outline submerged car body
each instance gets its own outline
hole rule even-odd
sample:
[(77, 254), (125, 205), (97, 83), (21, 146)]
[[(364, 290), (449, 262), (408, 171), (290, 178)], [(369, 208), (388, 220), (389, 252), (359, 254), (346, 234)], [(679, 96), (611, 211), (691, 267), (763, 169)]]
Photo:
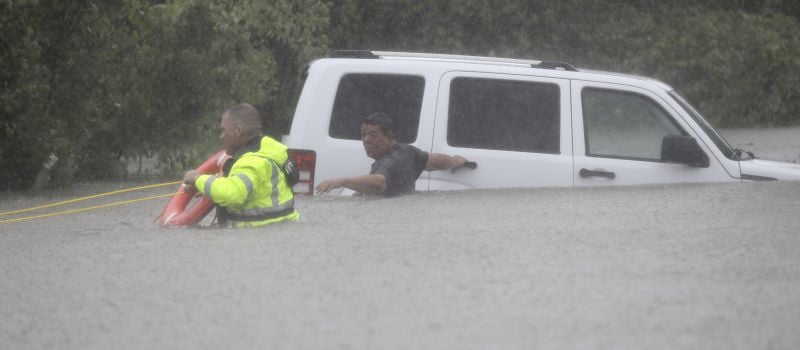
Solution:
[(283, 138), (304, 175), (295, 189), (298, 193), (313, 193), (314, 184), (326, 179), (368, 173), (372, 160), (365, 155), (360, 139), (360, 120), (371, 112), (384, 112), (393, 117), (396, 125), (395, 139), (427, 151), (462, 156), (478, 164), (478, 169), (447, 172), (425, 172), (416, 183), (416, 190), (438, 190), (513, 187), (624, 185), (659, 183), (721, 182), (775, 180), (800, 180), (800, 166), (757, 159), (731, 147), (703, 118), (699, 113), (667, 84), (647, 77), (579, 69), (565, 63), (484, 57), (373, 51), (336, 51), (332, 56), (312, 62), (295, 112), (290, 133)]

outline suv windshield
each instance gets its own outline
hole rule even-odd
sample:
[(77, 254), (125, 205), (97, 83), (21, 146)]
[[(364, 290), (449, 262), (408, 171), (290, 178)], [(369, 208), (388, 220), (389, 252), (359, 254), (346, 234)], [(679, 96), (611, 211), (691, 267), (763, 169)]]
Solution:
[(722, 136), (718, 134), (696, 109), (695, 109), (682, 97), (676, 92), (673, 90), (668, 92), (684, 109), (703, 130), (705, 133), (722, 152), (724, 156), (730, 159), (734, 159), (735, 151)]

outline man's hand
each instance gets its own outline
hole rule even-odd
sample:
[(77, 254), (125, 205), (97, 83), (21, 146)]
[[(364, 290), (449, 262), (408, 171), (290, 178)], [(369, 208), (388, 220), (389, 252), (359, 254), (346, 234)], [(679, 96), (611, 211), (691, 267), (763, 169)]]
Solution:
[(450, 157), (450, 169), (463, 167), (466, 162), (466, 159), (461, 156), (457, 155)]
[(185, 173), (183, 180), (183, 182), (185, 185), (194, 187), (195, 180), (196, 180), (198, 176), (202, 175), (199, 171), (195, 170), (190, 170)]
[(324, 194), (335, 188), (339, 188), (344, 186), (344, 178), (338, 178), (336, 179), (326, 180), (321, 182), (320, 184), (316, 186), (316, 192)]

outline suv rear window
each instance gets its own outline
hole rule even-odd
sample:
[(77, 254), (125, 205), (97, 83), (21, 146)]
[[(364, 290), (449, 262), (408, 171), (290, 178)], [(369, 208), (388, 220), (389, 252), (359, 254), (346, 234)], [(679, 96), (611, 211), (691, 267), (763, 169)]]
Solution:
[(450, 146), (460, 147), (556, 154), (560, 153), (560, 90), (557, 84), (523, 81), (517, 81), (481, 78), (454, 78), (451, 83), (447, 141)]
[(397, 141), (403, 143), (411, 143), (416, 141), (425, 82), (422, 76), (379, 74), (346, 74), (340, 81), (334, 103), (329, 130), (329, 135), (334, 138), (356, 140), (361, 140), (360, 127), (360, 121), (371, 113), (380, 112), (388, 114), (394, 121), (395, 125), (394, 136)]

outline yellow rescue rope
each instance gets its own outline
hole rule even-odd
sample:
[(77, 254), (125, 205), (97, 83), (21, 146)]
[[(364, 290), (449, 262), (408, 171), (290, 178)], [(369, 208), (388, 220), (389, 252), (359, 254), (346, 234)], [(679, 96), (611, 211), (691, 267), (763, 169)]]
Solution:
[(0, 220), (0, 224), (9, 223), (27, 220), (42, 218), (85, 211), (107, 207), (143, 201), (153, 199), (168, 197), (174, 196), (176, 194), (168, 194), (164, 195), (160, 195), (129, 200), (107, 204), (90, 207), (76, 209), (53, 213), (39, 215), (19, 218), (14, 219)]
[[(64, 201), (35, 207), (24, 209), (11, 211), (0, 213), (0, 216), (11, 215), (68, 204), (95, 198), (134, 191), (152, 188), (168, 186), (173, 186), (182, 183), (182, 181), (165, 183), (141, 186), (98, 194)], [(174, 194), (166, 194), (123, 201), (107, 204), (84, 208), (76, 209), (53, 213), (12, 219), (0, 220), (0, 224), (34, 219), (79, 212), (119, 205), (166, 197), (174, 196)]]

